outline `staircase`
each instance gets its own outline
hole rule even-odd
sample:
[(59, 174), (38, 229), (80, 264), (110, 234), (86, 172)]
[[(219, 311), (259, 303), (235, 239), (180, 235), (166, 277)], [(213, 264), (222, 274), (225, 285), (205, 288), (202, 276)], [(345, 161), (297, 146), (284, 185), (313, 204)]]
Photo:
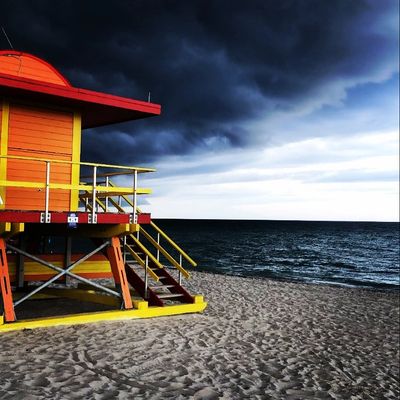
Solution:
[[(138, 293), (142, 297), (149, 301), (149, 305), (163, 306), (166, 302), (193, 303), (193, 297), (182, 287), (179, 277), (177, 281), (165, 267), (134, 235), (127, 235), (122, 245), (122, 250), (125, 260), (125, 269), (128, 282)], [(184, 270), (186, 277), (190, 277), (189, 273), (180, 266), (181, 270), (178, 270), (178, 276), (182, 276)], [(142, 232), (145, 230), (141, 227)]]
[[(143, 298), (148, 301), (149, 306), (162, 306), (180, 303), (194, 303), (194, 298), (182, 287), (182, 277), (189, 279), (191, 274), (183, 267), (183, 260), (194, 267), (198, 264), (189, 256), (164, 232), (153, 222), (149, 224), (146, 224), (146, 229), (140, 224), (138, 233), (128, 235), (120, 239), (121, 243), (121, 250), (124, 259), (126, 276), (131, 287)], [(133, 203), (126, 195), (119, 195), (117, 199), (108, 196), (108, 202), (120, 213), (125, 213), (122, 204), (123, 200), (129, 207), (133, 207)], [(88, 212), (92, 210), (92, 205), (87, 200), (87, 193), (82, 193), (80, 199)], [(104, 211), (108, 208), (105, 203), (96, 198), (97, 206)], [(162, 263), (161, 258), (168, 262), (168, 267)], [(178, 259), (174, 258), (171, 253), (178, 254)], [(111, 181), (107, 180), (108, 185), (115, 186)], [(142, 213), (137, 207), (137, 214)], [(161, 244), (161, 240), (166, 243)]]

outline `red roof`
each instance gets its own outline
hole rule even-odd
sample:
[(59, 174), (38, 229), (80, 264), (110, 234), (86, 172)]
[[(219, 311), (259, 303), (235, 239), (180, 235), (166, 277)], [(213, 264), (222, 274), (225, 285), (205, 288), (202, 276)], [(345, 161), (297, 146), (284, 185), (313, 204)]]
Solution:
[[(82, 113), (82, 128), (91, 128), (159, 115), (161, 111), (161, 106), (156, 104), (74, 87), (53, 67), (44, 61), (26, 53), (10, 51), (0, 51), (0, 97), (5, 97), (32, 102), (45, 103), (74, 109)], [(1, 63), (4, 59), (3, 66)]]

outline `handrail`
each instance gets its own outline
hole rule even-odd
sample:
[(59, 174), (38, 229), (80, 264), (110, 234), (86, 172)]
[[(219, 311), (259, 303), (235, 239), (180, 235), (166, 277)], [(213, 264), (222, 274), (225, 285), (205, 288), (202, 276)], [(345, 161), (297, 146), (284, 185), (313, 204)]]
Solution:
[[(50, 189), (57, 189), (89, 191), (95, 188), (97, 192), (106, 193), (113, 193), (117, 192), (116, 196), (117, 195), (131, 191), (132, 193), (133, 189), (129, 187), (113, 187), (85, 185), (80, 184), (76, 185), (67, 183), (49, 183)], [(8, 180), (0, 180), (0, 186), (15, 187), (29, 188), (38, 189), (42, 189), (46, 188), (46, 183), (28, 181)], [(150, 194), (152, 190), (148, 188), (137, 188), (137, 194)]]
[[(105, 212), (105, 205), (100, 199), (96, 198), (96, 201)], [(88, 204), (85, 204), (85, 207), (89, 209), (90, 212), (92, 209), (92, 205), (90, 203), (86, 203)], [(86, 194), (89, 194), (88, 190), (87, 192), (86, 190)], [(80, 197), (81, 199), (81, 196)]]
[(145, 261), (142, 259), (140, 257), (132, 248), (132, 247), (126, 244), (127, 245), (125, 245), (128, 251), (143, 268), (146, 268), (147, 272), (156, 282), (159, 282), (159, 277), (152, 269), (147, 266), (146, 265)]
[(173, 266), (177, 269), (184, 275), (186, 279), (189, 279), (190, 275), (166, 250), (158, 243), (152, 238), (152, 236), (141, 227), (140, 226), (140, 231), (151, 244), (162, 253)]
[[(167, 240), (169, 244), (175, 248), (192, 266), (196, 267), (197, 263), (178, 245), (164, 232), (153, 222), (151, 221), (150, 225), (166, 240)], [(140, 214), (140, 210), (138, 210), (139, 212)]]
[[(146, 269), (150, 276), (157, 282), (159, 281), (159, 277), (155, 274), (153, 270), (147, 266), (145, 262), (133, 249), (129, 244), (125, 244), (126, 248), (128, 251), (142, 267)], [(136, 239), (134, 235), (130, 234), (129, 237), (134, 240), (137, 245), (155, 264), (158, 268), (163, 268), (162, 264), (157, 260), (141, 242)], [(96, 199), (97, 202), (104, 211), (106, 209), (105, 204), (98, 199)], [(92, 209), (92, 207), (89, 203), (87, 208)]]
[[(182, 265), (175, 260), (148, 232), (140, 225), (139, 230), (145, 237), (158, 251), (162, 253), (171, 264), (177, 269), (188, 279), (190, 275), (182, 266)], [(192, 266), (197, 266), (193, 259), (189, 256), (168, 236), (155, 224), (151, 221), (151, 226), (165, 238), (182, 256), (190, 262)], [(124, 212), (124, 210), (114, 199), (110, 198), (110, 202), (115, 206), (118, 211)], [(121, 195), (127, 202), (131, 205), (130, 201), (125, 196)], [(105, 210), (105, 205), (99, 202), (100, 206)], [(113, 183), (109, 181), (110, 186), (113, 187)], [(137, 207), (138, 212), (141, 212), (139, 208)], [(134, 238), (134, 239), (139, 243), (141, 242)]]
[[(167, 240), (170, 245), (176, 250), (193, 266), (197, 266), (197, 263), (179, 246), (164, 232), (153, 222), (151, 221), (150, 225), (166, 240)], [(130, 199), (123, 195), (120, 196), (131, 206), (133, 206), (133, 204), (130, 200)], [(141, 211), (140, 208), (137, 207), (137, 211), (140, 215)], [(110, 186), (114, 186), (114, 185), (110, 180), (109, 183)], [(111, 199), (111, 202), (115, 205), (113, 201)], [(119, 208), (123, 211), (121, 207)]]
[(131, 234), (130, 237), (135, 243), (149, 258), (157, 267), (163, 269), (164, 267), (150, 252), (135, 236)]
[[(99, 196), (107, 198), (112, 196), (133, 195), (132, 210), (132, 219), (133, 223), (137, 223), (137, 195), (146, 194), (150, 194), (152, 189), (144, 188), (138, 188), (138, 174), (141, 173), (156, 171), (154, 169), (139, 167), (106, 164), (43, 158), (37, 157), (6, 155), (0, 155), (0, 162), (2, 166), (8, 160), (17, 160), (21, 161), (41, 163), (45, 164), (45, 174), (43, 181), (27, 181), (16, 179), (9, 180), (6, 176), (0, 177), (0, 187), (9, 187), (39, 189), (44, 189), (44, 216), (43, 221), (47, 223), (51, 223), (51, 216), (49, 208), (49, 199), (51, 190), (67, 190), (71, 191), (71, 205), (80, 198), (81, 200), (85, 197), (91, 200), (92, 206), (90, 223), (97, 223), (96, 207), (94, 206), (97, 202)], [(67, 183), (51, 182), (51, 165), (58, 164), (71, 165), (71, 174)], [(129, 187), (109, 186), (108, 183), (109, 176), (118, 176), (121, 175), (129, 175), (133, 176), (133, 184)], [(87, 182), (81, 182), (79, 176), (79, 170), (73, 166), (88, 166), (93, 168), (92, 181)], [(98, 173), (98, 169), (114, 169), (114, 171), (111, 171)], [(98, 182), (97, 177), (106, 177), (106, 182)], [(83, 190), (86, 194), (78, 196)]]
[(154, 172), (157, 170), (153, 168), (149, 168), (130, 166), (116, 165), (96, 163), (89, 162), (62, 160), (41, 158), (39, 157), (20, 156), (6, 155), (0, 155), (0, 158), (13, 159), (32, 161), (36, 161), (56, 163), (64, 164), (89, 166), (103, 168), (125, 169), (133, 172), (136, 171), (139, 173)]
[(118, 211), (122, 213), (126, 213), (126, 212), (114, 199), (110, 198), (109, 200)]
[[(151, 253), (134, 235), (130, 234), (129, 236), (135, 243), (143, 253), (147, 255), (152, 262), (159, 268), (165, 268)], [(132, 247), (127, 244), (125, 245), (129, 252), (142, 267), (145, 268), (145, 263), (143, 259), (132, 249)], [(163, 249), (166, 254), (163, 253), (169, 261), (171, 261), (177, 269), (181, 271), (187, 279), (189, 276), (186, 270), (185, 270)], [(151, 276), (155, 280), (158, 282), (159, 278), (153, 271), (151, 268), (147, 267), (147, 271)], [(114, 199), (110, 199), (117, 209), (124, 211), (123, 210)], [(104, 211), (105, 209), (105, 204), (98, 199), (97, 198), (97, 202)]]

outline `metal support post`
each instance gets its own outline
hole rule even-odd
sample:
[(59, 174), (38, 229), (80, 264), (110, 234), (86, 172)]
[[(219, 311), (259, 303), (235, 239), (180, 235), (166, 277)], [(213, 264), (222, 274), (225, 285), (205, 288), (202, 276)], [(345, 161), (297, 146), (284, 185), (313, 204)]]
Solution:
[[(16, 278), (17, 288), (20, 289), (24, 288), (25, 284), (24, 278), (25, 264), (24, 256), (20, 254), (17, 254), (17, 259), (16, 257), (17, 266), (16, 264), (17, 270), (17, 276)], [(21, 233), (19, 243), (21, 249), (25, 250), (26, 244), (25, 235)]]
[(148, 257), (146, 254), (145, 263), (145, 268), (144, 285), (145, 283), (144, 294), (145, 300), (147, 300), (148, 294), (148, 270), (147, 272), (148, 266)]
[(92, 203), (92, 210), (91, 223), (93, 223), (93, 224), (97, 222), (96, 207), (96, 195), (97, 175), (97, 166), (94, 166), (93, 169), (93, 184)]
[[(178, 280), (180, 287), (182, 283), (182, 275), (180, 269), (178, 272)], [(180, 254), (179, 260), (179, 264), (182, 268), (182, 254)]]
[(46, 173), (45, 192), (45, 221), (43, 222), (47, 223), (50, 223), (49, 204), (50, 181), (50, 162), (48, 161), (46, 161)]
[[(69, 265), (71, 265), (72, 244), (72, 240), (71, 236), (67, 236), (65, 239), (65, 244), (64, 263), (64, 269), (68, 268)], [(65, 285), (68, 285), (69, 283), (69, 279), (67, 275), (65, 277)]]
[[(105, 201), (105, 212), (108, 212), (108, 208), (109, 200), (108, 196), (106, 196)], [(107, 175), (106, 180), (106, 187), (109, 187), (109, 178)]]
[[(160, 253), (159, 248), (157, 248), (157, 251), (156, 256), (158, 262), (160, 258)], [(160, 233), (157, 233), (157, 244), (160, 245)]]
[(134, 170), (133, 190), (133, 223), (136, 224), (138, 219), (137, 216), (137, 188), (138, 174), (137, 170)]

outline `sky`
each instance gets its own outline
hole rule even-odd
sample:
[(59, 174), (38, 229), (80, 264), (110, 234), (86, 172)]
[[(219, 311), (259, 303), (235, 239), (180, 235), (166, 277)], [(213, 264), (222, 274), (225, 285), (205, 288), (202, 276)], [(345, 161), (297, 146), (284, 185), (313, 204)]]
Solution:
[[(150, 91), (151, 101), (162, 105), (162, 116), (84, 131), (82, 139), (82, 160), (87, 161), (155, 167), (158, 172), (145, 176), (139, 185), (152, 188), (153, 194), (140, 200), (143, 209), (160, 218), (399, 221), (399, 0), (389, 0), (203, 1), (91, 1), (22, 1), (2, 0), (0, 8), (0, 23), (5, 29), (15, 49), (31, 53), (50, 62), (76, 86), (147, 101)], [(6, 38), (0, 36), (0, 49), (9, 48)]]

